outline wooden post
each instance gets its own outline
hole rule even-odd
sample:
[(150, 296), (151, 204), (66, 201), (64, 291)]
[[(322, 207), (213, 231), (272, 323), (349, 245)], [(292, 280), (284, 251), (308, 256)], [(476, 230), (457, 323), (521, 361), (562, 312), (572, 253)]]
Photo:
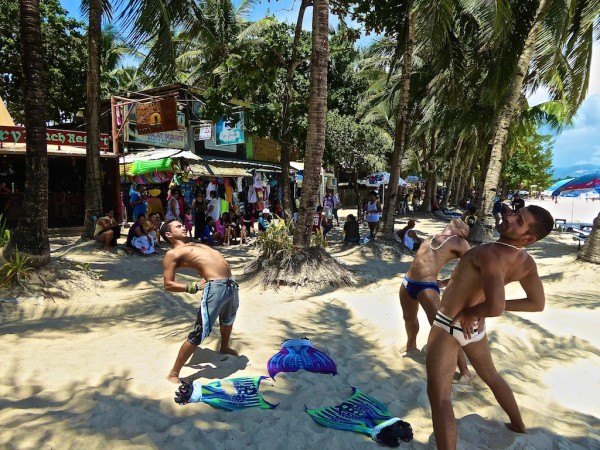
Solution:
[(115, 188), (114, 196), (115, 202), (114, 207), (115, 215), (114, 213), (115, 220), (119, 219), (123, 217), (123, 212), (121, 208), (121, 197), (120, 174), (119, 156), (118, 137), (119, 133), (118, 128), (116, 110), (117, 112), (116, 100), (114, 96), (111, 96), (111, 112), (112, 132), (113, 152), (116, 156), (116, 160), (114, 174), (114, 184)]

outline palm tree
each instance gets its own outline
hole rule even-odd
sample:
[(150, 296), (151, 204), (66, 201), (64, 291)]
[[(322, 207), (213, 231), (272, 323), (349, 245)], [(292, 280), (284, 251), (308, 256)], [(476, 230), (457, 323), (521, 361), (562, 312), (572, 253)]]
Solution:
[[(492, 136), (489, 142), (484, 171), (485, 177), (481, 191), (481, 199), (479, 215), (484, 220), (478, 223), (471, 233), (471, 239), (475, 241), (490, 239), (494, 221), (491, 213), (494, 197), (494, 191), (498, 186), (510, 126), (522, 97), (523, 87), (535, 88), (541, 86), (548, 87), (553, 97), (567, 102), (571, 107), (571, 114), (575, 113), (583, 100), (589, 83), (594, 24), (597, 23), (599, 11), (597, 2), (578, 1), (566, 2), (555, 0), (540, 0), (533, 15), (525, 8), (515, 8), (513, 14), (516, 22), (520, 23), (521, 31), (526, 38), (521, 47), (514, 45), (512, 50), (518, 57), (506, 91), (499, 102), (492, 128)], [(484, 11), (488, 5), (478, 1), (478, 7)]]
[(396, 207), (398, 184), (404, 152), (408, 115), (408, 109), (410, 97), (410, 81), (412, 70), (412, 61), (413, 55), (416, 14), (409, 6), (405, 21), (403, 60), (401, 82), (401, 91), (397, 115), (397, 121), (394, 138), (394, 149), (390, 173), (390, 178), (386, 194), (386, 201), (383, 212), (383, 231), (384, 235), (392, 235), (394, 228), (394, 215)]
[(583, 260), (591, 263), (600, 264), (600, 213), (593, 223), (593, 228), (592, 232), (587, 239), (583, 247), (579, 253), (578, 257)]
[(89, 0), (88, 4), (89, 14), (88, 39), (88, 62), (85, 119), (87, 135), (86, 152), (86, 202), (84, 224), (81, 238), (92, 238), (96, 218), (100, 217), (103, 208), (102, 201), (102, 175), (100, 155), (100, 73), (101, 66), (102, 34), (101, 28), (103, 4), (103, 0)]
[(44, 93), (41, 25), (39, 0), (19, 0), (19, 27), (22, 44), (23, 82), (22, 86), (25, 105), (25, 123), (27, 131), (26, 152), (26, 177), (25, 190), (21, 216), (3, 252), (5, 258), (11, 259), (18, 249), (21, 255), (30, 257), (29, 264), (35, 267), (43, 266), (50, 261), (50, 250), (48, 236), (48, 174)]
[(310, 94), (308, 112), (308, 126), (303, 185), (303, 190), (298, 215), (298, 222), (294, 232), (293, 244), (300, 248), (309, 246), (312, 232), (313, 208), (315, 207), (321, 180), (321, 167), (325, 144), (327, 104), (328, 39), (329, 0), (313, 0), (311, 69), (310, 84)]

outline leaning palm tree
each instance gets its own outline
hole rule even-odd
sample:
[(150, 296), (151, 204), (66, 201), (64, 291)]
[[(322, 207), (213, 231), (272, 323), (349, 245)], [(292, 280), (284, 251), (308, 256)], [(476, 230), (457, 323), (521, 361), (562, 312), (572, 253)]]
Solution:
[[(540, 0), (535, 3), (536, 10), (515, 6), (512, 15), (521, 34), (512, 36), (517, 42), (525, 36), (521, 45), (513, 43), (512, 48), (517, 58), (505, 92), (500, 98), (492, 127), (492, 137), (489, 142), (484, 171), (485, 177), (481, 192), (481, 199), (479, 216), (483, 218), (474, 228), (471, 234), (473, 241), (482, 241), (490, 238), (494, 221), (491, 213), (495, 190), (498, 186), (508, 133), (524, 89), (543, 86), (548, 88), (553, 99), (563, 99), (571, 105), (571, 114), (575, 113), (583, 100), (588, 86), (591, 67), (591, 55), (594, 38), (594, 31), (600, 12), (598, 1), (588, 1)], [(497, 16), (489, 12), (489, 3), (472, 1), (473, 10), (478, 17), (486, 20)], [(488, 29), (494, 28), (488, 25)]]
[(17, 251), (23, 256), (29, 257), (28, 263), (35, 267), (43, 266), (50, 261), (50, 250), (48, 236), (48, 163), (47, 156), (43, 69), (41, 26), (39, 0), (19, 0), (19, 28), (22, 45), (23, 83), (22, 87), (25, 106), (25, 123), (27, 131), (26, 152), (26, 175), (25, 190), (21, 216), (3, 252), (4, 258), (11, 259)]

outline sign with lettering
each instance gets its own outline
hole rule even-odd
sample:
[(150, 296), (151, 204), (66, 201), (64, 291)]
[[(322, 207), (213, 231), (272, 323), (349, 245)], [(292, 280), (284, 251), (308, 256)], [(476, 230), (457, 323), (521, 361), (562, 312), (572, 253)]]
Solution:
[(234, 113), (232, 119), (225, 117), (220, 118), (215, 125), (215, 144), (218, 146), (224, 146), (229, 145), (242, 144), (245, 142), (244, 133), (244, 121), (243, 112)]
[(194, 139), (195, 141), (204, 140), (208, 140), (212, 138), (212, 123), (208, 123), (206, 124), (202, 124), (195, 126), (194, 127)]
[[(137, 134), (142, 135), (153, 133), (177, 130), (178, 126), (177, 119), (177, 103), (175, 98), (170, 98), (159, 101), (148, 103), (137, 103), (136, 128)], [(130, 120), (133, 120), (130, 114)]]
[[(124, 107), (124, 114), (128, 119), (128, 120), (124, 128), (124, 141), (127, 142), (140, 144), (157, 147), (172, 148), (176, 148), (181, 149), (185, 148), (186, 138), (186, 131), (174, 129), (173, 131), (169, 131), (146, 134), (140, 134), (137, 125), (137, 109), (136, 105), (132, 105), (131, 113), (128, 114), (129, 105)], [(182, 113), (184, 119), (186, 118)]]
[[(47, 129), (46, 136), (46, 143), (51, 145), (81, 147), (86, 147), (87, 141), (87, 133), (83, 132), (67, 130)], [(0, 126), (0, 144), (14, 144), (26, 142), (26, 131), (24, 127)], [(110, 138), (108, 134), (101, 134), (100, 145), (100, 149), (108, 149)]]

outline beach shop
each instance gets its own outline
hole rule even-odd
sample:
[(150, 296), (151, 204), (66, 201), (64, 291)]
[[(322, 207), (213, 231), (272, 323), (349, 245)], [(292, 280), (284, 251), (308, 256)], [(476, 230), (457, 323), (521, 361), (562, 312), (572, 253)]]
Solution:
[[(50, 227), (79, 226), (83, 224), (85, 209), (86, 160), (86, 133), (70, 130), (47, 129), (48, 173), (48, 222)], [(5, 189), (0, 195), (0, 211), (11, 225), (15, 225), (20, 216), (24, 196), (26, 165), (26, 131), (25, 127), (0, 125), (0, 183), (4, 183)], [(105, 134), (101, 136), (101, 158), (103, 197), (107, 204), (112, 202), (112, 207), (116, 206), (119, 198), (118, 159), (116, 154), (109, 150), (109, 135)]]
[(111, 98), (113, 146), (122, 150), (119, 172), (122, 184), (123, 203), (127, 208), (129, 191), (133, 182), (147, 186), (146, 190), (156, 195), (165, 205), (169, 187), (179, 185), (188, 207), (199, 190), (206, 192), (215, 190), (220, 198), (237, 202), (258, 212), (275, 200), (280, 202), (279, 176), (281, 172), (279, 144), (274, 140), (249, 134), (245, 132), (246, 114), (242, 105), (236, 105), (232, 114), (213, 122), (202, 117), (202, 105), (201, 92), (196, 88), (181, 84), (174, 84)]

